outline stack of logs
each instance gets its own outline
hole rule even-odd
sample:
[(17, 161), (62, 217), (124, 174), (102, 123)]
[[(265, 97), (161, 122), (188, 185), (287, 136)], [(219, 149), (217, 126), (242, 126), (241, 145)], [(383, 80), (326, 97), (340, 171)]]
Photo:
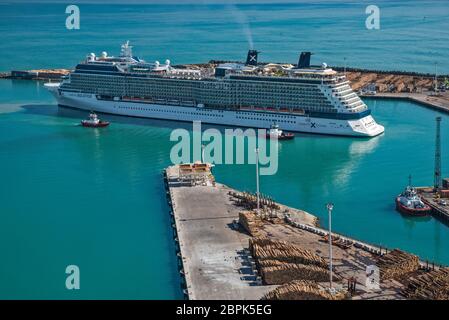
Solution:
[(408, 286), (404, 289), (403, 293), (405, 297), (409, 299), (420, 300), (449, 300), (449, 268), (442, 268), (438, 270), (434, 270), (429, 272), (410, 279)]
[(265, 260), (277, 260), (289, 263), (300, 263), (310, 265), (314, 265), (323, 267), (327, 267), (327, 263), (321, 257), (310, 251), (293, 244), (288, 243), (284, 241), (265, 238), (251, 238), (249, 241), (249, 247), (252, 254), (258, 261)]
[(344, 298), (343, 294), (332, 295), (317, 283), (310, 281), (299, 280), (295, 280), (279, 287), (267, 293), (262, 299), (269, 300), (339, 300)]
[(259, 231), (261, 227), (263, 224), (262, 220), (253, 212), (251, 211), (241, 211), (243, 212), (239, 212), (239, 223), (251, 236), (256, 237), (259, 235)]
[[(239, 193), (231, 191), (230, 190), (229, 195), (235, 198), (236, 205), (241, 206), (249, 210), (253, 210), (257, 208), (257, 195), (252, 193), (246, 192)], [(280, 206), (275, 203), (273, 199), (260, 193), (259, 198), (259, 202), (260, 208), (266, 208), (274, 210), (280, 210)]]
[(425, 90), (432, 89), (434, 85), (434, 78), (430, 76), (422, 75), (389, 74), (364, 71), (365, 72), (349, 71), (346, 74), (347, 78), (351, 83), (352, 90), (358, 90), (373, 85), (378, 92), (418, 92)]
[(252, 255), (256, 261), (256, 265), (262, 278), (264, 283), (269, 285), (278, 284), (284, 284), (293, 280), (311, 280), (320, 282), (329, 280), (329, 274), (327, 268), (327, 263), (321, 257), (310, 251), (284, 241), (274, 240), (267, 238), (251, 238), (249, 241), (249, 247)]
[(310, 280), (318, 282), (324, 282), (329, 280), (329, 274), (328, 270), (321, 267), (310, 265), (299, 264), (293, 263), (283, 263), (280, 265), (267, 265), (261, 268), (261, 274), (263, 278), (265, 284), (276, 285), (283, 284), (287, 283), (293, 279), (298, 280)]
[(400, 278), (409, 273), (417, 271), (419, 268), (419, 259), (416, 255), (409, 254), (397, 249), (395, 249), (380, 257), (377, 262), (380, 272), (380, 276), (382, 280), (392, 279), (396, 279)]

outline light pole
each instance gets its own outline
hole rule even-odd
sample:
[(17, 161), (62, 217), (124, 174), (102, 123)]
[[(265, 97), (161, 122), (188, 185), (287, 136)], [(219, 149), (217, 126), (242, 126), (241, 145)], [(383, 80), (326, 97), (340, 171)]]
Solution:
[(332, 221), (332, 211), (334, 206), (333, 203), (328, 203), (326, 206), (328, 211), (329, 221), (329, 261), (330, 281), (330, 289), (331, 293), (333, 289), (333, 284), (332, 280), (333, 272), (332, 245), (332, 231), (331, 227)]
[(255, 149), (256, 157), (256, 187), (257, 205), (257, 214), (260, 215), (260, 204), (259, 187), (259, 149), (257, 148)]
[(438, 91), (438, 87), (437, 72), (437, 62), (435, 62), (435, 87), (434, 91), (436, 92)]
[(344, 74), (346, 77), (346, 57), (344, 57)]

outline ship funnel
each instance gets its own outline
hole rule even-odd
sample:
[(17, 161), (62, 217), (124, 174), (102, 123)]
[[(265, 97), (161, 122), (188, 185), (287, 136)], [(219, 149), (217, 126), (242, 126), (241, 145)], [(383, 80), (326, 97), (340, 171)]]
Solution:
[(247, 65), (249, 65), (256, 66), (257, 64), (258, 53), (260, 53), (256, 50), (249, 50), (247, 55), (246, 64)]
[(312, 53), (310, 52), (301, 52), (298, 63), (297, 68), (301, 69), (302, 68), (306, 68), (310, 67), (310, 62)]

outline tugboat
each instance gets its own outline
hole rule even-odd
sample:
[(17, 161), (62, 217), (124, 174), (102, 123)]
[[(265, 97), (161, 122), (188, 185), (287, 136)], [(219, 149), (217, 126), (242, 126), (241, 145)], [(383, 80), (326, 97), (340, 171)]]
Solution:
[(292, 133), (285, 133), (281, 130), (277, 124), (272, 124), (269, 131), (266, 135), (266, 139), (267, 138), (277, 137), (278, 140), (290, 140), (294, 138), (296, 136)]
[(92, 111), (89, 115), (89, 119), (81, 121), (81, 125), (85, 127), (95, 127), (93, 128), (101, 127), (105, 127), (109, 125), (110, 124), (109, 122), (100, 120), (97, 115), (93, 112)]
[(423, 202), (420, 197), (417, 193), (416, 189), (411, 186), (411, 182), (401, 194), (396, 197), (396, 210), (404, 214), (412, 216), (428, 216), (431, 212), (431, 207)]

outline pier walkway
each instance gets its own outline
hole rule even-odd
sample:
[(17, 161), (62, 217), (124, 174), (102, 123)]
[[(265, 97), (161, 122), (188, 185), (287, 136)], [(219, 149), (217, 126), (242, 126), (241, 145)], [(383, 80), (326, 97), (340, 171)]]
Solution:
[[(212, 175), (205, 172), (203, 178), (197, 176), (195, 186), (188, 183), (186, 179), (180, 179), (180, 171), (179, 166), (173, 166), (166, 169), (166, 177), (169, 195), (172, 206), (182, 262), (188, 298), (192, 300), (210, 299), (214, 300), (245, 299), (259, 299), (266, 293), (277, 286), (261, 285), (260, 280), (254, 272), (254, 264), (247, 250), (250, 236), (237, 230), (234, 221), (238, 220), (239, 214), (242, 208), (235, 205), (230, 199), (229, 192), (235, 190), (214, 182)], [(291, 213), (297, 216), (302, 223), (314, 224), (317, 218), (300, 210), (291, 209)]]
[(190, 185), (178, 182), (179, 167), (173, 166), (166, 170), (168, 188), (172, 205), (187, 291), (188, 298), (192, 300), (211, 299), (215, 300), (244, 299), (259, 299), (273, 287), (263, 286), (258, 283), (246, 250), (249, 237), (233, 229), (233, 221), (238, 218), (239, 210), (230, 202), (228, 194), (229, 189), (221, 185), (214, 184), (211, 180), (206, 180), (204, 185)]

